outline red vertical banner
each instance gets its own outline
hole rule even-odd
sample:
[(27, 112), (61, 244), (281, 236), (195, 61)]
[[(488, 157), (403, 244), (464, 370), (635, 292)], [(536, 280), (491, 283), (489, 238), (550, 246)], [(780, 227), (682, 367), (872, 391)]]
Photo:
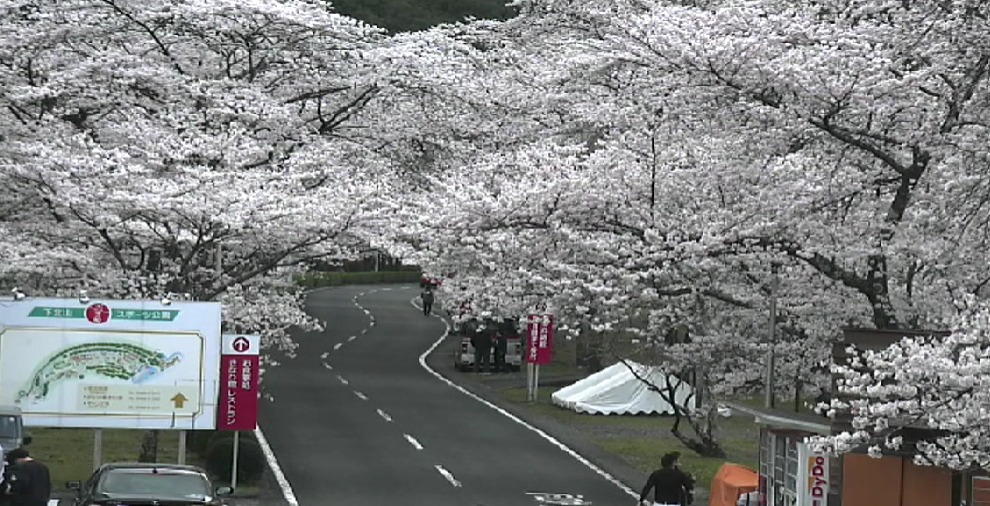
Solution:
[(222, 337), (222, 347), (218, 412), (217, 430), (236, 431), (254, 430), (257, 426), (260, 386), (260, 336), (224, 335)]
[(546, 365), (550, 363), (552, 358), (553, 340), (553, 316), (548, 314), (530, 314), (527, 320), (527, 339), (526, 362), (538, 365)]

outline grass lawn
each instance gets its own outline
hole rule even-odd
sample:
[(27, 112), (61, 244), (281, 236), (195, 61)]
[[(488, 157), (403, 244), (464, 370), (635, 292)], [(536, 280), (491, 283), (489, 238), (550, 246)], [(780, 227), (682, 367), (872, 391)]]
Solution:
[[(52, 484), (55, 490), (64, 491), (66, 481), (81, 481), (87, 479), (94, 469), (93, 453), (95, 431), (90, 429), (47, 428), (30, 427), (25, 431), (31, 434), (33, 440), (27, 448), (33, 457), (48, 465), (51, 474)], [(143, 430), (103, 429), (102, 442), (103, 463), (136, 461), (139, 454)], [(178, 463), (178, 431), (159, 431), (158, 463)], [(239, 485), (234, 496), (246, 496), (255, 495), (260, 491), (257, 485)], [(186, 463), (203, 466), (202, 458), (194, 451), (187, 451)]]
[(574, 428), (588, 427), (593, 442), (607, 451), (620, 457), (629, 464), (646, 473), (659, 467), (659, 459), (665, 452), (678, 451), (682, 454), (681, 460), (682, 468), (696, 476), (699, 487), (709, 488), (712, 480), (721, 465), (727, 461), (736, 463), (756, 469), (758, 458), (758, 428), (749, 417), (741, 416), (718, 419), (718, 438), (729, 456), (725, 460), (698, 456), (669, 433), (673, 418), (666, 416), (642, 415), (597, 415), (581, 414), (555, 406), (550, 402), (550, 396), (559, 387), (541, 387), (537, 403), (527, 403), (525, 388), (504, 389), (498, 393), (504, 400), (520, 406), (536, 414), (548, 417)]
[[(84, 480), (93, 472), (94, 429), (43, 428), (31, 427), (26, 430), (33, 436), (33, 442), (26, 447), (34, 457), (48, 465), (51, 473), (53, 486), (59, 490), (64, 489), (65, 481)], [(144, 430), (104, 429), (102, 437), (103, 462), (136, 461), (140, 451), (141, 440)], [(178, 452), (178, 432), (161, 431), (159, 437), (158, 461), (164, 463), (176, 463)], [(190, 452), (189, 457), (195, 456)]]

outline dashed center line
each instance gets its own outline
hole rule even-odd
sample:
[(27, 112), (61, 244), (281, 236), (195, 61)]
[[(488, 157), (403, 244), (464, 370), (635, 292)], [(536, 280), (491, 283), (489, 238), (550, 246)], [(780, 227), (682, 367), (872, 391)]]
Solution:
[(421, 450), (424, 448), (423, 447), (415, 438), (408, 434), (404, 434), (405, 439), (417, 450)]
[(336, 343), (333, 347), (334, 350), (339, 350), (343, 345), (343, 343)]
[(435, 467), (442, 476), (455, 487), (461, 487), (462, 485), (460, 481), (456, 480), (454, 476), (447, 470), (440, 465), (436, 465)]
[(353, 336), (349, 336), (348, 341), (351, 342), (352, 342), (357, 339), (357, 336), (355, 335), (351, 335)]
[(333, 369), (332, 365), (329, 364), (325, 362), (324, 361), (323, 366), (328, 370), (333, 370)]
[(354, 391), (355, 395), (362, 400), (368, 400), (368, 398), (366, 395), (359, 391)]
[(346, 379), (339, 375), (337, 375), (337, 379), (344, 385), (348, 385), (350, 383)]
[(378, 409), (377, 412), (384, 420), (388, 422), (392, 422), (392, 419), (390, 415), (389, 415), (381, 409)]

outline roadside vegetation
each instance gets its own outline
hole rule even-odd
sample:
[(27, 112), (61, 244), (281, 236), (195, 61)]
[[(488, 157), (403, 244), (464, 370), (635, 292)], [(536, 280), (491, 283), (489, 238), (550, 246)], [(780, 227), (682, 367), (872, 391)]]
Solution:
[[(70, 481), (85, 481), (94, 470), (94, 429), (53, 428), (31, 428), (27, 431), (32, 435), (33, 441), (27, 448), (35, 458), (49, 466), (53, 488), (57, 492), (67, 493), (66, 483)], [(197, 465), (205, 468), (216, 485), (230, 483), (232, 432), (208, 431), (188, 431), (186, 464)], [(256, 440), (251, 432), (242, 432), (240, 438), (238, 484), (234, 496), (255, 496), (261, 487), (261, 479), (267, 464)], [(134, 449), (141, 444), (145, 430), (103, 429), (102, 434), (102, 463), (137, 461)], [(158, 431), (158, 445), (154, 463), (178, 463), (179, 436), (177, 431)]]

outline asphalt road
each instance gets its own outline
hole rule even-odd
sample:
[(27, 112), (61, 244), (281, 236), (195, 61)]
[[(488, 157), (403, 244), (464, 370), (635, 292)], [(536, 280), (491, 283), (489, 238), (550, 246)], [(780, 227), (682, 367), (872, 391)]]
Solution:
[(410, 304), (419, 292), (414, 286), (397, 287), (343, 287), (311, 293), (307, 311), (328, 323), (326, 332), (298, 335), (298, 355), (265, 373), (265, 391), (275, 399), (263, 405), (260, 424), (286, 478), (301, 506), (521, 506), (541, 503), (531, 493), (577, 494), (594, 506), (630, 505), (635, 501), (625, 491), (533, 431), (436, 377), (421, 364), (420, 357), (444, 334), (445, 325), (439, 318), (427, 317)]

